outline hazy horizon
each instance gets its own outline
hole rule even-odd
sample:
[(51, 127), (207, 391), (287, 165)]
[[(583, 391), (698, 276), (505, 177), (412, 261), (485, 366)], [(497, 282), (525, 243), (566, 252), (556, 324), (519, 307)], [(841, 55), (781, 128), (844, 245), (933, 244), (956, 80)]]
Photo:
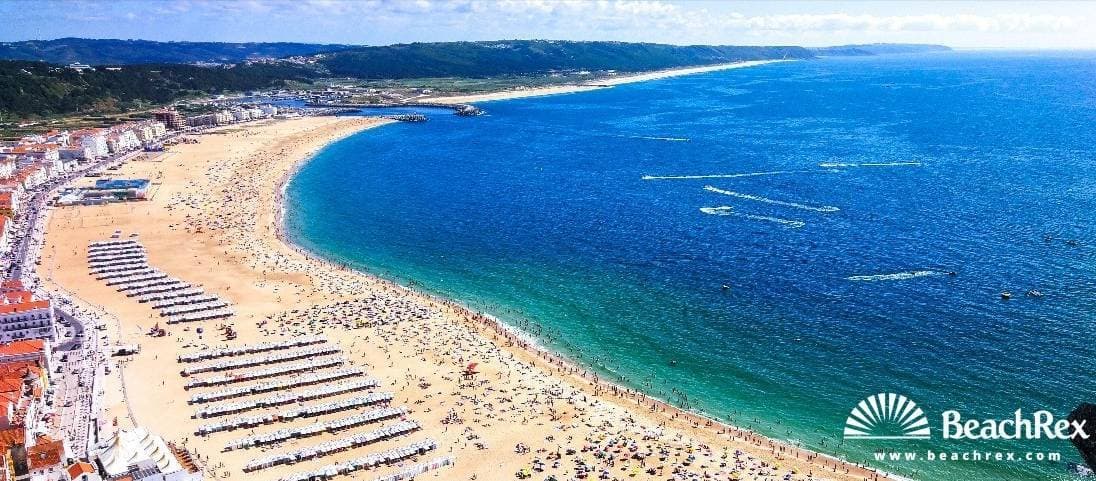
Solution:
[(383, 45), (420, 42), (511, 40), (539, 39), (667, 43), (679, 45), (794, 45), (810, 47), (868, 43), (932, 43), (959, 49), (1096, 50), (1096, 29), (1085, 28), (1090, 19), (1096, 20), (1096, 3), (1078, 2), (785, 2), (729, 2), (662, 0), (564, 1), (536, 0), (376, 0), (354, 1), (326, 0), (254, 0), (235, 2), (184, 0), (172, 2), (120, 1), (32, 2), (19, 0), (0, 3), (0, 14), (14, 20), (0, 35), (0, 41), (48, 40), (67, 37), (167, 41), (252, 42), (291, 42), (357, 45)]

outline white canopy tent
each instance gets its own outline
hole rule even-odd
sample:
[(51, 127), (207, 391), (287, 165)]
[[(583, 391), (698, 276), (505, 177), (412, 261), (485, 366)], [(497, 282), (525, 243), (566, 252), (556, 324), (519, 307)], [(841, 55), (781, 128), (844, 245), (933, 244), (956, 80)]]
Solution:
[(138, 428), (131, 430), (120, 430), (100, 445), (99, 460), (109, 477), (115, 477), (128, 473), (130, 466), (146, 460), (153, 462), (163, 474), (167, 474), (179, 471), (183, 469), (175, 457), (161, 437), (151, 434), (143, 428)]

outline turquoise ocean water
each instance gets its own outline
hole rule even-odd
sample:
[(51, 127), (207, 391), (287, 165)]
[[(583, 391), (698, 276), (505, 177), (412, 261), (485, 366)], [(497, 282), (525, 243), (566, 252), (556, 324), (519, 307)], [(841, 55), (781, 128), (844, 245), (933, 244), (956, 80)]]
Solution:
[[(1067, 441), (945, 441), (939, 434), (941, 413), (952, 408), (972, 418), (1011, 418), (1015, 410), (1048, 410), (1063, 417), (1078, 403), (1096, 398), (1096, 53), (962, 53), (825, 59), (777, 64), (619, 86), (594, 92), (482, 104), (489, 115), (463, 119), (442, 111), (427, 111), (431, 121), (372, 129), (328, 146), (303, 168), (288, 186), (287, 232), (295, 242), (330, 259), (460, 300), (536, 335), (544, 344), (623, 383), (684, 404), (724, 420), (818, 450), (921, 479), (1069, 479), (1066, 462), (1080, 460)], [(880, 392), (902, 393), (922, 406), (932, 427), (932, 439), (922, 441), (841, 440), (846, 418), (861, 398)], [(878, 450), (929, 451), (1062, 452), (1064, 460), (1000, 462), (875, 461)]]

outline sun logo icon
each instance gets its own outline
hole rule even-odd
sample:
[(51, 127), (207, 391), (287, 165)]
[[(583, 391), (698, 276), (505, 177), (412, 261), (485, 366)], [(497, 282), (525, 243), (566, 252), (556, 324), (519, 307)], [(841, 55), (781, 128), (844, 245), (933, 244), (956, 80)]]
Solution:
[(903, 395), (892, 393), (880, 393), (868, 397), (857, 404), (851, 411), (846, 421), (844, 432), (844, 439), (930, 439), (930, 428), (924, 412), (914, 402)]

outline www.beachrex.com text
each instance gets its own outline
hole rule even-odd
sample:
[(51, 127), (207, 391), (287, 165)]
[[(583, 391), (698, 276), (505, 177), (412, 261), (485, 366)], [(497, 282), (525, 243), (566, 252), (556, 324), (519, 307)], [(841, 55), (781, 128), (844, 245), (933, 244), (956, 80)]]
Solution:
[(971, 462), (1006, 462), (1029, 461), (1061, 461), (1061, 452), (1022, 452), (1000, 451), (936, 451), (928, 450), (923, 452), (907, 451), (891, 451), (874, 453), (875, 459), (879, 461), (920, 461)]

